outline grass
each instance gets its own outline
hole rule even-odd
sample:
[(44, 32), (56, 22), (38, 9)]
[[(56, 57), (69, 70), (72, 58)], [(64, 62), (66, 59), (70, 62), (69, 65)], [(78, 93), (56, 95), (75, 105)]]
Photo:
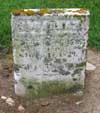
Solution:
[(87, 8), (89, 9), (91, 14), (90, 19), (90, 25), (89, 38), (89, 42), (88, 40), (89, 47), (93, 48), (100, 49), (100, 31), (99, 33), (100, 29), (100, 9), (99, 4), (100, 6), (100, 1), (98, 0), (0, 0), (0, 49), (4, 48), (8, 48), (11, 47), (11, 35), (10, 18), (10, 13), (12, 9), (29, 8), (58, 8), (58, 7), (61, 8), (61, 7), (64, 8), (72, 8), (76, 7)]

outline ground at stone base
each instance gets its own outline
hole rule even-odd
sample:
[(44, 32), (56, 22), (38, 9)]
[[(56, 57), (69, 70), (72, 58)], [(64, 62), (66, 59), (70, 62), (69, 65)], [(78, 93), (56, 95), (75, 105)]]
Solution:
[[(0, 98), (0, 113), (100, 113), (100, 51), (92, 50), (88, 50), (88, 61), (96, 66), (96, 71), (86, 72), (86, 79), (84, 95), (85, 96), (81, 97), (77, 96), (73, 94), (69, 94), (44, 98), (37, 100), (31, 100), (16, 96), (14, 92), (14, 82), (12, 68), (12, 55), (9, 55), (5, 57), (1, 57), (0, 55), (0, 97), (2, 96), (11, 97), (14, 101), (15, 102), (14, 106), (9, 106), (4, 100)], [(25, 109), (25, 111), (21, 112), (18, 111), (18, 106), (19, 106), (22, 105)]]

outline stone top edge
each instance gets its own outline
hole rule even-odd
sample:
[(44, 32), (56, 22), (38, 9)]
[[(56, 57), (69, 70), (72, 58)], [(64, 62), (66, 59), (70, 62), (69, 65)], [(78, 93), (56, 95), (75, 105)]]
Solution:
[(12, 14), (16, 16), (23, 15), (31, 16), (36, 15), (46, 15), (44, 16), (48, 15), (52, 15), (54, 14), (61, 15), (81, 15), (79, 16), (84, 15), (90, 15), (90, 13), (88, 9), (82, 8), (53, 8), (55, 9), (49, 8), (44, 8), (40, 9), (16, 9), (12, 10)]

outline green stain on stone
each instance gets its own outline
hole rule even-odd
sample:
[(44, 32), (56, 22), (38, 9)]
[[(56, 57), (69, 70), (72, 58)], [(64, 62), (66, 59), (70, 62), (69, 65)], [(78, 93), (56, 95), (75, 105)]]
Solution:
[(82, 89), (83, 89), (83, 86), (80, 84), (74, 83), (76, 84), (71, 84), (71, 83), (69, 84), (68, 82), (64, 81), (56, 81), (58, 80), (52, 81), (43, 81), (39, 82), (38, 80), (29, 80), (25, 78), (22, 78), (21, 81), (27, 89), (26, 93), (26, 97), (28, 96), (30, 98), (34, 98), (34, 99), (36, 98), (45, 97), (49, 96), (62, 94), (69, 93), (73, 93)]
[(72, 16), (78, 19), (82, 22), (82, 20), (83, 16), (78, 15), (74, 15)]
[(67, 92), (72, 93), (74, 93), (80, 90), (83, 90), (83, 86), (80, 84), (77, 83), (72, 86), (68, 88), (70, 89), (68, 89)]
[(76, 64), (76, 67), (82, 67), (86, 65), (86, 62), (81, 62), (83, 63)]

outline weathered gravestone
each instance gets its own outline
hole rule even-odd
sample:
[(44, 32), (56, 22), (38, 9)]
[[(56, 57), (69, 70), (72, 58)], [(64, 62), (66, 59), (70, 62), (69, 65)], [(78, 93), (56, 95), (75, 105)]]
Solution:
[(12, 31), (13, 51), (14, 63), (14, 77), (16, 81), (15, 88), (15, 93), (18, 95), (26, 95), (29, 97), (42, 97), (50, 95), (65, 93), (70, 91), (73, 92), (84, 89), (85, 70), (86, 64), (86, 57), (87, 41), (88, 37), (89, 21), (89, 11), (85, 9), (33, 9), (25, 10), (27, 9), (23, 10), (13, 10), (12, 13), (12, 17), (11, 21)]

